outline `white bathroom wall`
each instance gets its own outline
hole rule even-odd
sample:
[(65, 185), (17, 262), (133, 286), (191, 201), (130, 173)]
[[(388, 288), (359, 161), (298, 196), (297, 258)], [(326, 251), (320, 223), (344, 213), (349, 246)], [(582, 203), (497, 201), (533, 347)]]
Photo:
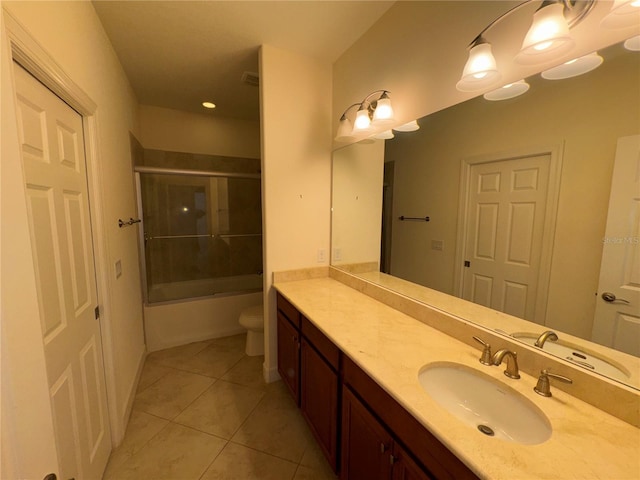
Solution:
[[(267, 45), (262, 45), (260, 57), (263, 200), (263, 230), (265, 269), (265, 377), (269, 380), (276, 379), (277, 356), (275, 291), (271, 288), (273, 272), (317, 266), (328, 265), (330, 241), (331, 141), (331, 81), (332, 69), (330, 64)], [(324, 259), (319, 261), (318, 251), (324, 251)]]
[[(95, 239), (104, 351), (106, 367), (113, 442), (119, 442), (123, 435), (145, 350), (143, 333), (139, 270), (135, 229), (119, 229), (116, 221), (121, 217), (127, 218), (135, 213), (135, 201), (129, 153), (129, 131), (137, 133), (137, 101), (114, 51), (90, 2), (3, 2), (2, 7), (7, 10), (54, 60), (57, 64), (96, 104), (97, 148), (90, 181), (93, 194), (94, 229), (101, 234)], [(36, 346), (41, 344), (40, 326), (26, 213), (26, 206), (15, 121), (8, 118), (13, 111), (14, 93), (8, 70), (7, 50), (3, 50), (2, 79), (2, 257), (2, 326), (15, 334), (10, 343), (14, 355), (4, 349), (2, 361), (12, 360), (11, 373), (30, 382), (28, 389), (34, 395), (27, 395), (19, 382), (12, 385), (13, 392), (4, 392), (13, 397), (16, 438), (2, 439), (18, 445), (21, 466), (29, 467), (27, 459), (32, 455), (47, 459), (53, 445), (41, 445), (36, 439), (46, 440), (50, 425), (31, 425), (48, 400), (37, 387), (43, 381), (44, 369), (42, 354)], [(119, 260), (122, 264), (123, 274), (116, 279), (112, 266)], [(19, 446), (20, 435), (30, 435), (31, 440)], [(3, 24), (2, 41), (6, 49), (6, 32)]]
[(377, 140), (370, 143), (361, 143), (333, 151), (332, 194), (332, 226), (331, 231), (332, 265), (376, 262), (380, 261), (380, 234), (382, 226), (382, 206), (384, 166), (385, 140)]
[(145, 148), (169, 151), (237, 157), (260, 158), (260, 127), (258, 121), (253, 121), (230, 118), (221, 118), (217, 116), (215, 110), (209, 113), (197, 114), (158, 107), (145, 105), (139, 105), (140, 135), (138, 139)]

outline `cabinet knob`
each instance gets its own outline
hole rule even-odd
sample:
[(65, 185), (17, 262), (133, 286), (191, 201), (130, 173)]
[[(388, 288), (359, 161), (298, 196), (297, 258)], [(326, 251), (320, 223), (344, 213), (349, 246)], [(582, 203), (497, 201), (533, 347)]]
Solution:
[(397, 459), (396, 458), (394, 455), (390, 454), (389, 457), (389, 463), (392, 467), (393, 466)]
[(380, 446), (380, 451), (381, 455), (383, 453), (387, 450), (387, 446), (383, 443), (381, 441)]

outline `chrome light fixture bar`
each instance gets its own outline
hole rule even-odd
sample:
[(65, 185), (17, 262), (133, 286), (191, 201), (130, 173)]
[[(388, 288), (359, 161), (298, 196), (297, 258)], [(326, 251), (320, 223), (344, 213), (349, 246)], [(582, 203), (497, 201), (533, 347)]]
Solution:
[[(339, 142), (346, 142), (362, 136), (387, 130), (389, 125), (393, 123), (394, 119), (394, 114), (389, 95), (390, 92), (386, 90), (378, 90), (371, 93), (364, 98), (362, 102), (350, 105), (344, 112), (340, 118), (340, 122), (335, 140)], [(356, 106), (358, 107), (353, 124), (348, 116), (349, 112)]]
[[(570, 33), (570, 29), (584, 19), (592, 10), (595, 4), (595, 0), (544, 0), (534, 14), (531, 26), (524, 39), (521, 50), (515, 57), (515, 62), (523, 64), (533, 64), (542, 63), (559, 57), (567, 53), (574, 47), (575, 43)], [(491, 51), (491, 45), (486, 39), (486, 35), (492, 27), (534, 1), (526, 0), (501, 15), (484, 28), (469, 45), (469, 57), (460, 80), (455, 87), (461, 91), (478, 91), (497, 84), (501, 80), (501, 75)]]

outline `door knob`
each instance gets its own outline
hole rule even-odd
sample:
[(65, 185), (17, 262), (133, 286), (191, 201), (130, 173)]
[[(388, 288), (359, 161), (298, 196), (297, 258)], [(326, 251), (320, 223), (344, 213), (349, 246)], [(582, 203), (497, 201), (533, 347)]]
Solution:
[(616, 298), (615, 294), (614, 294), (610, 292), (606, 292), (602, 293), (601, 298), (605, 301), (609, 303), (613, 303), (615, 302), (629, 304), (631, 303), (628, 300)]

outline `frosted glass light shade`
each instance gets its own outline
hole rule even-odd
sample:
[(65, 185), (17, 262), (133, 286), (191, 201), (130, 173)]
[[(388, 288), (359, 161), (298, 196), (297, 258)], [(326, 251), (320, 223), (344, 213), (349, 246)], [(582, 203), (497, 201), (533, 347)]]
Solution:
[(500, 80), (501, 76), (497, 68), (496, 62), (491, 49), (491, 44), (487, 43), (479, 43), (471, 48), (468, 59), (465, 65), (461, 79), (456, 85), (456, 88), (461, 91), (476, 91), (490, 86)]
[(638, 35), (628, 39), (624, 42), (624, 48), (630, 51), (640, 51), (640, 35)]
[(615, 29), (620, 28), (624, 28), (640, 24), (640, 0), (615, 0), (610, 11), (601, 21), (600, 27)]
[(416, 120), (412, 120), (412, 121), (402, 125), (394, 127), (393, 130), (397, 132), (411, 132), (416, 131), (420, 128)]
[(353, 130), (354, 133), (362, 132), (368, 130), (371, 124), (371, 120), (367, 109), (363, 107), (363, 109), (358, 110), (355, 120)]
[(525, 80), (521, 80), (516, 82), (506, 85), (500, 88), (484, 94), (484, 99), (492, 101), (497, 101), (504, 100), (516, 97), (523, 94), (529, 90), (529, 84)]
[(596, 52), (577, 58), (553, 68), (546, 70), (541, 73), (542, 77), (548, 80), (557, 80), (569, 78), (581, 75), (595, 69), (603, 63), (603, 58)]
[(374, 111), (373, 118), (373, 124), (381, 124), (388, 123), (393, 121), (394, 114), (390, 99), (384, 94), (377, 102), (376, 107)]
[(567, 53), (575, 46), (575, 42), (570, 33), (568, 25), (563, 13), (565, 7), (560, 3), (556, 3), (545, 6), (534, 13), (532, 24), (523, 42), (521, 50), (515, 58), (516, 62), (522, 64), (531, 64), (542, 63), (551, 60)]
[(373, 138), (378, 139), (386, 140), (387, 139), (393, 139), (394, 137), (392, 130), (387, 130), (374, 135), (373, 134)]
[(340, 142), (348, 141), (353, 139), (352, 130), (353, 132), (353, 127), (351, 122), (345, 115), (340, 121), (340, 122), (337, 134), (334, 140)]

